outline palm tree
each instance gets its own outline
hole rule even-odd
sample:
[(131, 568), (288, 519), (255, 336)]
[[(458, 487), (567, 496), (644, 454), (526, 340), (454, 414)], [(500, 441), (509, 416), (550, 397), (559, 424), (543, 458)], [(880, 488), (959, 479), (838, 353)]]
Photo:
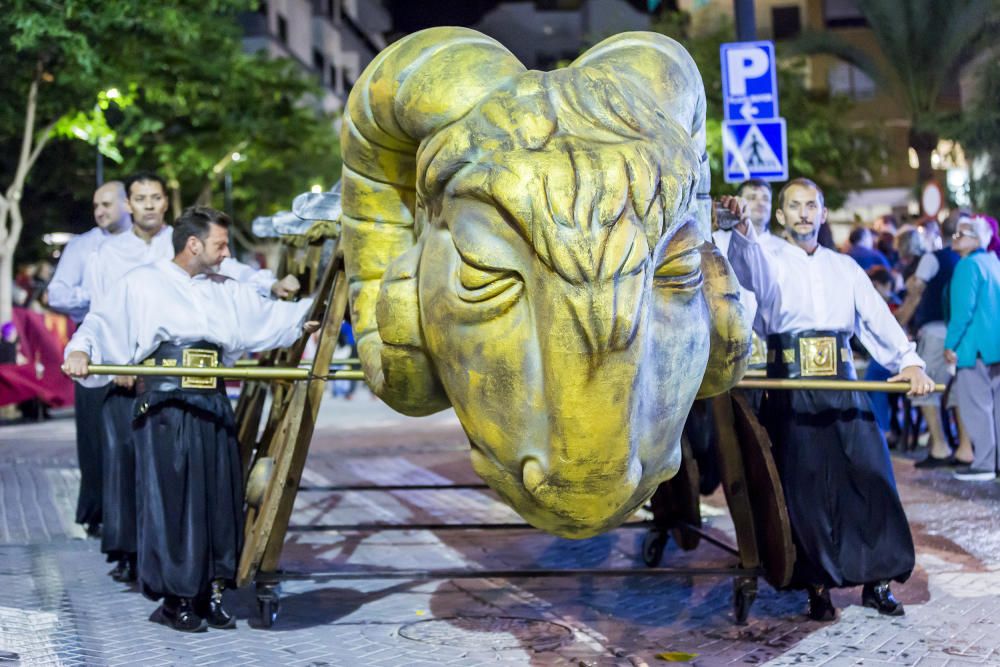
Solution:
[(910, 120), (909, 145), (915, 150), (919, 160), (918, 185), (932, 178), (931, 155), (939, 140), (937, 101), (944, 86), (986, 43), (1000, 23), (1000, 0), (855, 0), (858, 9), (867, 21), (884, 60), (884, 66), (849, 42), (830, 32), (803, 34), (792, 47), (801, 54), (830, 54), (859, 68), (883, 88), (897, 91)]

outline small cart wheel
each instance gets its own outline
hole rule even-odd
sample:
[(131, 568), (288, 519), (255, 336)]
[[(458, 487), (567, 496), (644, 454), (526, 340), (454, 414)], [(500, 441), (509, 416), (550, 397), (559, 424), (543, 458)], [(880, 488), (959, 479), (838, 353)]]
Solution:
[(261, 628), (271, 628), (278, 615), (280, 609), (280, 605), (278, 587), (273, 584), (266, 584), (258, 582), (256, 589), (259, 617), (259, 623)]
[(736, 625), (746, 625), (750, 610), (757, 596), (757, 581), (756, 577), (737, 577), (733, 583), (733, 612)]
[(258, 599), (259, 621), (261, 627), (267, 629), (271, 628), (278, 615), (279, 607), (279, 603), (277, 600), (263, 599)]
[(660, 563), (665, 548), (668, 541), (669, 533), (664, 530), (653, 528), (648, 531), (643, 538), (642, 549), (642, 558), (645, 564), (650, 567), (656, 567)]

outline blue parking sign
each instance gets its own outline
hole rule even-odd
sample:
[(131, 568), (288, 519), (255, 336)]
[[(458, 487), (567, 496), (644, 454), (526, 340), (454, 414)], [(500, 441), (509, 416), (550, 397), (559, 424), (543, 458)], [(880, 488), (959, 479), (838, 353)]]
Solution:
[(783, 181), (788, 179), (787, 141), (785, 120), (781, 118), (752, 121), (724, 121), (722, 130), (724, 154), (723, 163), (724, 180), (728, 183), (738, 183), (750, 178), (757, 178), (769, 181)]
[(723, 43), (720, 48), (722, 73), (724, 119), (729, 120), (743, 120), (748, 121), (756, 119), (773, 118), (779, 116), (774, 44), (769, 41)]

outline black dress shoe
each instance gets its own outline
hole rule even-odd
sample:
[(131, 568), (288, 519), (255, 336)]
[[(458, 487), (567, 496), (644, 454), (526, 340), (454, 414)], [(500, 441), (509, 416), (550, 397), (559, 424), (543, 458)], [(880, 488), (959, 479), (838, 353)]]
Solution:
[(223, 595), (224, 585), (221, 580), (214, 580), (211, 585), (211, 592), (200, 596), (195, 602), (195, 611), (207, 621), (208, 626), (219, 629), (235, 629), (237, 620), (223, 607)]
[(172, 596), (168, 596), (150, 619), (180, 632), (203, 632), (207, 630), (206, 622), (194, 610), (192, 602), (189, 598), (176, 598)]
[(112, 579), (121, 583), (132, 583), (137, 580), (136, 565), (136, 557), (132, 555), (119, 560), (117, 566), (109, 573)]
[(807, 588), (809, 597), (807, 614), (810, 619), (818, 621), (833, 621), (836, 617), (836, 610), (832, 603), (828, 589), (824, 586), (810, 586)]
[(888, 581), (880, 581), (880, 582), (865, 584), (862, 594), (862, 603), (864, 607), (874, 608), (881, 614), (892, 616), (902, 616), (905, 612), (902, 604), (893, 595), (890, 589)]

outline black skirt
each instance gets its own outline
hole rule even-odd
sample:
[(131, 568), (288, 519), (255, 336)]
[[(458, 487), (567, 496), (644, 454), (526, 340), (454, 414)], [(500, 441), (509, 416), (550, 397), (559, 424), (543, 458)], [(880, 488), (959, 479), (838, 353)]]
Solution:
[(911, 532), (896, 489), (888, 448), (874, 418), (869, 397), (862, 392), (795, 390), (768, 392), (762, 404), (762, 420), (774, 444), (776, 460), (785, 495), (797, 556), (791, 587), (817, 584), (832, 587), (846, 587), (882, 580), (906, 581), (913, 569), (915, 558)]
[(136, 520), (135, 457), (131, 424), (134, 412), (135, 391), (112, 384), (108, 390), (101, 409), (103, 462), (102, 517), (101, 549), (107, 556), (109, 561), (117, 560), (136, 552)]
[(209, 591), (212, 579), (221, 579), (230, 584), (235, 578), (243, 537), (243, 480), (233, 412), (225, 393), (153, 392), (140, 395), (134, 427), (139, 495), (138, 512), (138, 575), (143, 594), (155, 600), (167, 595), (192, 598)]
[(102, 520), (102, 479), (103, 475), (101, 429), (101, 408), (108, 387), (89, 388), (75, 383), (74, 390), (74, 410), (78, 463), (80, 471), (80, 482), (76, 512), (76, 524), (100, 524)]

